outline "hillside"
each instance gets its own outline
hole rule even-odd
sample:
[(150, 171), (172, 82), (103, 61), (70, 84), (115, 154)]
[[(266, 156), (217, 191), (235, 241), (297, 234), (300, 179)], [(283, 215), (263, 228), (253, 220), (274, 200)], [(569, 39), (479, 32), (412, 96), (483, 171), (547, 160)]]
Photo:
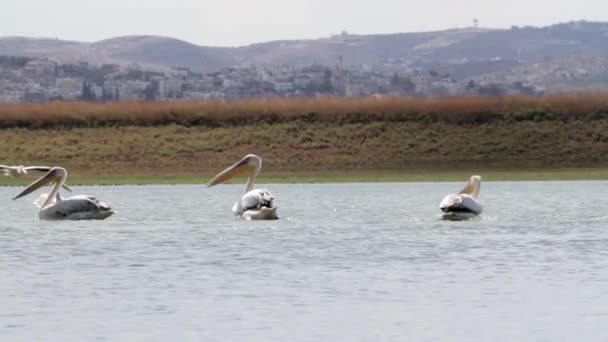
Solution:
[(134, 62), (155, 67), (185, 66), (197, 69), (197, 65), (205, 64), (205, 68), (209, 70), (215, 70), (232, 66), (238, 62), (230, 49), (226, 48), (215, 48), (201, 47), (182, 40), (155, 36), (129, 36), (104, 40), (92, 44), (89, 46), (97, 52), (114, 60)]
[(485, 73), (477, 76), (473, 79), (476, 81), (513, 83), (514, 82), (524, 82), (528, 84), (536, 84), (544, 86), (547, 90), (552, 92), (567, 91), (574, 89), (581, 90), (600, 89), (604, 89), (608, 88), (608, 56), (596, 56), (584, 54), (577, 54), (572, 56), (553, 58), (547, 58), (542, 62), (516, 66), (509, 70), (491, 73)]
[(443, 68), (458, 66), (464, 69), (474, 67), (476, 62), (492, 60), (513, 61), (509, 63), (495, 63), (489, 70), (487, 65), (479, 72), (495, 72), (509, 69), (515, 63), (536, 63), (547, 57), (560, 57), (580, 53), (594, 55), (608, 55), (608, 23), (574, 22), (538, 28), (531, 27), (504, 29), (460, 29), (432, 32), (373, 35), (361, 35), (345, 34), (319, 39), (268, 42), (233, 48), (200, 46), (169, 37), (139, 36), (120, 37), (93, 43), (75, 42), (52, 39), (42, 39), (15, 37), (0, 38), (0, 55), (45, 56), (64, 62), (85, 61), (92, 63), (117, 63), (122, 64), (137, 63), (154, 68), (164, 68), (176, 66), (188, 67), (194, 70), (210, 72), (227, 67), (246, 64), (285, 64), (299, 66), (315, 64), (335, 65), (341, 56), (346, 66), (374, 65), (399, 68), (405, 65), (410, 67)]

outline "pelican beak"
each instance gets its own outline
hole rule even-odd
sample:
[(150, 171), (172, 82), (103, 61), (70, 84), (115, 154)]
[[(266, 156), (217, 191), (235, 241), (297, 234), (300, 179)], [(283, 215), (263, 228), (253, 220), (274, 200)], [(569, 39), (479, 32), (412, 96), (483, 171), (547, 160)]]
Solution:
[(218, 184), (224, 183), (230, 179), (234, 177), (239, 175), (250, 174), (253, 172), (254, 166), (250, 162), (250, 158), (251, 157), (247, 156), (221, 172), (206, 184), (207, 187), (211, 187)]
[(469, 180), (465, 186), (459, 193), (460, 194), (471, 194), (475, 191), (475, 187)]
[(54, 171), (52, 170), (47, 173), (43, 176), (31, 184), (19, 194), (12, 199), (15, 200), (22, 197), (27, 195), (49, 183), (59, 181), (59, 180)]
[(465, 186), (459, 193), (461, 194), (465, 194), (473, 196), (476, 199), (479, 193), (481, 180), (481, 176), (475, 175), (469, 179), (469, 180)]

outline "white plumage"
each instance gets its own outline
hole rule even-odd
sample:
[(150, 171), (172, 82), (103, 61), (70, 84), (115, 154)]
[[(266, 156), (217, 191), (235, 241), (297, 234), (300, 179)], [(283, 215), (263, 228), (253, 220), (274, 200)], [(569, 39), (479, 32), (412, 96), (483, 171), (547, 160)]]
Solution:
[(272, 219), (278, 219), (277, 208), (273, 206), (274, 196), (266, 189), (254, 189), (256, 178), (261, 169), (262, 161), (260, 157), (253, 154), (249, 154), (234, 164), (222, 171), (206, 184), (209, 187), (223, 183), (229, 179), (239, 174), (247, 174), (249, 175), (243, 196), (232, 206), (232, 211), (235, 216), (247, 219), (261, 219), (265, 220)]
[(481, 183), (481, 176), (473, 175), (469, 180), (461, 191), (455, 194), (450, 194), (444, 197), (439, 206), (440, 209), (445, 213), (465, 213), (479, 215), (482, 211), (482, 206), (477, 202), (477, 198), (479, 195)]
[(54, 167), (47, 173), (29, 186), (13, 199), (18, 199), (32, 192), (49, 183), (55, 182), (54, 187), (48, 195), (41, 195), (34, 203), (40, 208), (39, 213), (39, 218), (45, 220), (81, 220), (104, 219), (115, 213), (111, 207), (92, 196), (84, 195), (78, 195), (69, 197), (64, 199), (59, 195), (59, 191), (64, 184), (67, 178), (67, 172), (64, 168), (58, 167)]

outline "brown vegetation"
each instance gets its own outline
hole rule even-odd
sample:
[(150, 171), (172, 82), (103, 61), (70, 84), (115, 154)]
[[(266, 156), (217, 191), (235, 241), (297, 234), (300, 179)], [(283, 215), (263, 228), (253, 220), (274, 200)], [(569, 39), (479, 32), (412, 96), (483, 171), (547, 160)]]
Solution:
[(250, 100), (231, 103), (207, 102), (118, 103), (100, 104), (76, 103), (53, 103), (41, 105), (0, 105), (0, 161), (4, 164), (39, 164), (62, 165), (84, 176), (209, 175), (232, 163), (246, 153), (257, 153), (264, 158), (264, 174), (288, 172), (338, 172), (346, 170), (436, 170), (447, 171), (506, 170), (550, 168), (608, 167), (608, 95), (587, 93), (533, 98), (529, 97), (484, 98), (480, 97), (430, 98)]
[(608, 118), (608, 92), (552, 95), (541, 97), (512, 96), (508, 97), (440, 97), (412, 98), (394, 97), (372, 98), (262, 99), (241, 100), (236, 102), (204, 101), (146, 102), (112, 103), (59, 102), (40, 104), (0, 104), (0, 128), (58, 128), (136, 126), (160, 126), (170, 124), (187, 126), (225, 127), (264, 123), (315, 122), (319, 121), (335, 123), (398, 122), (465, 124), (481, 124), (499, 121), (553, 121), (598, 120)]

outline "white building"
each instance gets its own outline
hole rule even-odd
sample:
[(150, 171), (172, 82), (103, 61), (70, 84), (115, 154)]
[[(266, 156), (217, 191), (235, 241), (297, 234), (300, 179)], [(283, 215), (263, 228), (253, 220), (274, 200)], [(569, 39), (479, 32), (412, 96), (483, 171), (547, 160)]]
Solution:
[(161, 99), (168, 98), (173, 98), (177, 97), (181, 94), (182, 90), (183, 81), (178, 79), (163, 79), (158, 82), (158, 87), (159, 95)]
[(57, 78), (55, 81), (55, 88), (57, 93), (52, 95), (59, 97), (61, 97), (66, 100), (74, 100), (82, 95), (83, 81), (85, 81), (81, 78)]
[(293, 90), (293, 83), (291, 82), (275, 82), (273, 83), (274, 87), (274, 90), (279, 93), (289, 92)]

